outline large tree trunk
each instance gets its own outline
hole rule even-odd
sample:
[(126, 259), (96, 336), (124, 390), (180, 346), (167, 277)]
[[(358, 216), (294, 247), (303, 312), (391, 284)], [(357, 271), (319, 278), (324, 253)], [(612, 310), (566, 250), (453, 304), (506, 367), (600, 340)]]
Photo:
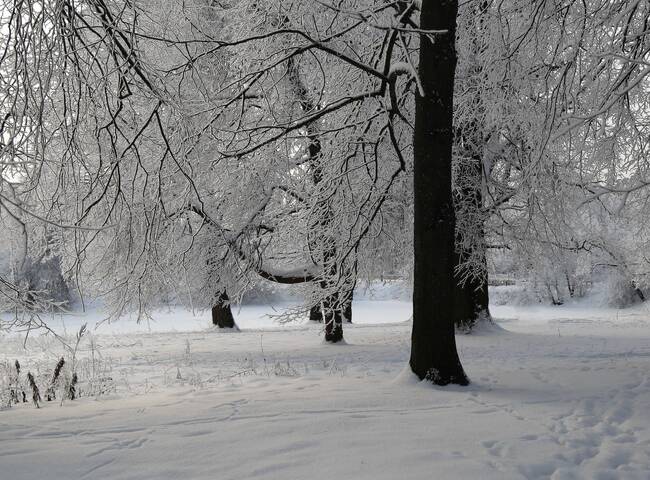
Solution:
[(220, 294), (212, 309), (212, 321), (214, 325), (220, 328), (231, 328), (229, 329), (237, 328), (230, 306), (229, 298), (225, 290), (220, 293)]
[(435, 35), (435, 43), (425, 34), (420, 35), (419, 76), (425, 95), (416, 94), (414, 146), (414, 276), (412, 344), (410, 366), (417, 376), (439, 385), (456, 384), (467, 385), (469, 381), (460, 362), (455, 344), (454, 315), (455, 218), (452, 191), (452, 152), (453, 134), (452, 123), (454, 78), (456, 62), (455, 32), (458, 3), (453, 0), (423, 0), (421, 4), (420, 29), (425, 30), (448, 30), (447, 34)]

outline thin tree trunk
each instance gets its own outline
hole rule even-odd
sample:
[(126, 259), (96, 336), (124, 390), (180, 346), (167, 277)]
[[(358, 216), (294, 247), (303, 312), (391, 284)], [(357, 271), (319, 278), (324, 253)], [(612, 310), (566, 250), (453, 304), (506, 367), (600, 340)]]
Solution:
[(420, 29), (425, 30), (449, 30), (446, 34), (436, 35), (434, 43), (425, 33), (420, 35), (419, 77), (425, 95), (416, 94), (414, 143), (414, 263), (413, 323), (410, 365), (414, 373), (421, 379), (426, 379), (438, 385), (456, 384), (467, 385), (469, 381), (459, 360), (455, 341), (454, 314), (455, 219), (451, 177), (453, 133), (452, 124), (454, 78), (456, 65), (455, 36), (458, 3), (454, 0), (421, 0)]
[(237, 328), (230, 306), (229, 298), (226, 291), (224, 289), (220, 294), (215, 304), (212, 308), (212, 321), (214, 325), (220, 328), (231, 328), (229, 329)]
[(336, 301), (337, 299), (330, 295), (322, 304), (323, 319), (325, 326), (325, 340), (330, 343), (337, 343), (343, 340), (342, 312), (339, 305), (330, 303), (332, 300)]
[[(332, 343), (336, 343), (343, 340), (343, 329), (342, 322), (343, 314), (341, 306), (341, 292), (337, 289), (330, 293), (329, 292), (321, 304), (321, 311), (325, 328), (325, 341)], [(330, 242), (329, 246), (326, 245), (323, 257), (323, 262), (326, 270), (325, 279), (321, 281), (321, 288), (325, 291), (330, 290), (330, 285), (327, 279), (335, 279), (337, 276), (337, 265), (335, 256), (336, 252), (335, 248)]]
[[(322, 263), (324, 267), (324, 279), (319, 283), (324, 290), (329, 290), (330, 284), (327, 279), (335, 279), (338, 267), (336, 263), (337, 254), (336, 243), (329, 232), (334, 222), (334, 213), (328, 199), (325, 204), (319, 205), (311, 229), (310, 242), (310, 248), (317, 253), (322, 252)], [(320, 317), (314, 307), (310, 310), (310, 320), (325, 322), (325, 340), (332, 343), (340, 342), (343, 338), (342, 323), (342, 313), (340, 309), (340, 301), (341, 293), (337, 291), (328, 295), (323, 301), (320, 307)], [(306, 124), (307, 137), (309, 141), (308, 150), (309, 165), (312, 172), (312, 180), (317, 189), (323, 178), (322, 147), (319, 138), (320, 133), (316, 121)], [(292, 57), (287, 64), (287, 74), (295, 95), (304, 113), (312, 112), (317, 108), (301, 78), (299, 70)]]

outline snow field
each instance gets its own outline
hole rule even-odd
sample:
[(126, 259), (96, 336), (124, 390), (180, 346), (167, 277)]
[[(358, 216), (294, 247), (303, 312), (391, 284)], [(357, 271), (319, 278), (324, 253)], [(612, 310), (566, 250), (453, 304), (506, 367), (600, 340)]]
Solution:
[[(115, 385), (115, 393), (63, 404), (46, 402), (40, 410), (26, 404), (0, 412), (0, 479), (73, 478), (114, 479), (302, 479), (306, 478), (387, 479), (650, 479), (650, 319), (642, 308), (618, 312), (613, 318), (607, 311), (567, 306), (558, 308), (494, 307), (502, 326), (457, 337), (462, 361), (473, 382), (470, 387), (437, 388), (417, 382), (405, 369), (409, 353), (409, 322), (345, 325), (346, 345), (323, 345), (318, 325), (288, 326), (228, 333), (207, 329), (189, 332), (95, 333), (93, 353), (86, 342), (80, 355), (99, 357)], [(35, 337), (26, 353), (19, 338), (0, 338), (1, 353), (6, 360), (49, 361), (61, 353), (55, 340)], [(378, 316), (387, 305), (378, 304)]]

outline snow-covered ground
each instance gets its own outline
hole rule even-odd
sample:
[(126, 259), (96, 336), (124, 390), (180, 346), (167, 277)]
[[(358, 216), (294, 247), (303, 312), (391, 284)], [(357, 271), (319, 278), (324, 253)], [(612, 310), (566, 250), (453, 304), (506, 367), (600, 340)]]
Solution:
[[(409, 354), (410, 306), (407, 302), (363, 300), (355, 303), (355, 324), (345, 326), (346, 345), (323, 345), (319, 325), (276, 325), (262, 314), (271, 310), (263, 307), (241, 307), (238, 318), (242, 333), (224, 333), (208, 328), (208, 315), (196, 316), (176, 310), (156, 313), (149, 326), (119, 322), (96, 329), (82, 342), (79, 363), (82, 373), (102, 381), (104, 393), (72, 402), (45, 402), (40, 410), (27, 403), (0, 412), (0, 479), (21, 479), (284, 479), (650, 479), (650, 312), (644, 305), (622, 311), (577, 305), (558, 307), (492, 307), (501, 328), (457, 337), (462, 361), (473, 382), (470, 387), (437, 388), (416, 382), (405, 369)], [(24, 369), (51, 367), (63, 350), (54, 339), (34, 336), (24, 350), (21, 337), (0, 337), (0, 361), (20, 359)], [(81, 322), (99, 320), (98, 314), (65, 319), (66, 331), (73, 332)]]

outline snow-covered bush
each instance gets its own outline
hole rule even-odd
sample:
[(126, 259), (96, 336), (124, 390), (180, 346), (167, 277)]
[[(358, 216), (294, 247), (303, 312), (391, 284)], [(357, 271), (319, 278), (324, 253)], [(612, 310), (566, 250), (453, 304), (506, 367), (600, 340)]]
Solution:
[(603, 304), (617, 308), (625, 308), (643, 301), (645, 297), (643, 293), (643, 289), (621, 268), (614, 267), (599, 275), (598, 290), (602, 298)]
[(518, 297), (518, 303), (530, 303), (539, 302), (560, 305), (571, 299), (584, 297), (590, 288), (591, 282), (591, 268), (589, 256), (580, 252), (562, 249), (551, 245), (530, 242), (514, 250), (514, 256), (520, 260), (516, 265), (513, 272), (522, 284), (523, 288), (517, 292)]

